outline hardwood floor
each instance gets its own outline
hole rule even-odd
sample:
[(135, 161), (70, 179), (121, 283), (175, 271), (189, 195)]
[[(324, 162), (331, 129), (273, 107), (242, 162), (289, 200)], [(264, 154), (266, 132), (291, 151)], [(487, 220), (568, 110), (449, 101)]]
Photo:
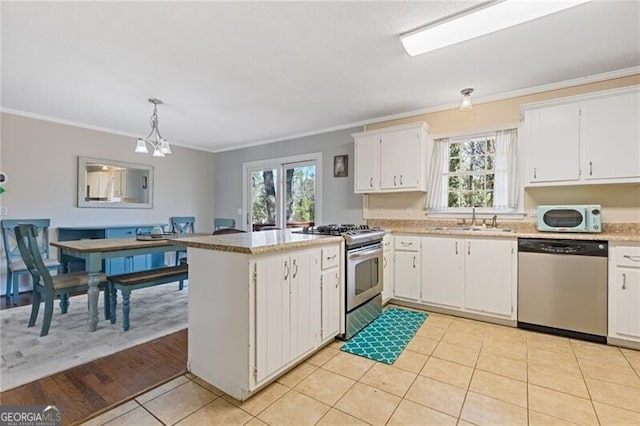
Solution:
[[(0, 405), (55, 405), (63, 411), (63, 424), (78, 424), (108, 409), (178, 376), (186, 373), (187, 353), (187, 329), (172, 334), (70, 369), (16, 388), (0, 393)], [(32, 300), (29, 292), (20, 295), (19, 305), (29, 304)], [(14, 307), (3, 298), (1, 309)]]

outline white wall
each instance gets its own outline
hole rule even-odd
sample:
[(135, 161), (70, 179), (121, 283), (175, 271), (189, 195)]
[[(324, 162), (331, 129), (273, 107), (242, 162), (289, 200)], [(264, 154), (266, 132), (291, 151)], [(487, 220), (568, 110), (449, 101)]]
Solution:
[[(354, 145), (351, 133), (359, 132), (363, 129), (358, 127), (262, 145), (218, 153), (216, 153), (214, 165), (215, 175), (215, 217), (235, 218), (239, 228), (243, 218), (237, 214), (237, 210), (242, 208), (242, 164), (247, 162), (292, 156), (308, 153), (321, 152), (323, 165), (322, 176), (322, 223), (364, 223), (362, 216), (362, 196), (354, 193), (354, 175), (353, 171)], [(334, 156), (348, 154), (348, 177), (333, 178), (333, 166)]]
[[(8, 182), (4, 184), (6, 192), (0, 196), (2, 206), (9, 209), (2, 219), (51, 218), (51, 240), (57, 240), (55, 228), (67, 226), (95, 226), (157, 223), (168, 223), (170, 216), (196, 216), (196, 232), (211, 232), (213, 225), (214, 154), (172, 145), (173, 154), (164, 158), (154, 158), (150, 155), (134, 154), (135, 139), (128, 137), (9, 114), (1, 113), (0, 170), (8, 175)], [(77, 208), (77, 170), (78, 156), (85, 156), (153, 165), (155, 177), (154, 206), (150, 209)], [(5, 258), (2, 250), (0, 293), (5, 291)]]

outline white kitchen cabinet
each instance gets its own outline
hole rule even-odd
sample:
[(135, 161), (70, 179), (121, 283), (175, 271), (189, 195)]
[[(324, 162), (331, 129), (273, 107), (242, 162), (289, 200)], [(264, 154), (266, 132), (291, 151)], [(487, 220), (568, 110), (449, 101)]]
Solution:
[(321, 279), (322, 298), (321, 311), (321, 338), (322, 342), (332, 339), (339, 333), (340, 323), (340, 275), (338, 267), (322, 272)]
[(355, 147), (355, 182), (354, 189), (356, 193), (415, 191), (427, 191), (427, 174), (430, 152), (432, 148), (432, 142), (427, 133), (428, 128), (426, 124), (421, 122), (353, 134)]
[(516, 259), (517, 245), (516, 240), (506, 240), (495, 238), (469, 238), (464, 240), (465, 265), (464, 263), (465, 300), (464, 307), (468, 310), (511, 318), (515, 318), (514, 314), (515, 308)]
[(376, 134), (371, 135), (363, 135), (355, 138), (354, 143), (354, 170), (355, 176), (354, 180), (356, 193), (362, 193), (378, 191), (380, 187), (380, 152), (381, 136)]
[(382, 302), (385, 305), (394, 295), (394, 272), (395, 268), (394, 251), (394, 236), (390, 234), (385, 234), (383, 241), (383, 279)]
[(527, 105), (523, 106), (525, 118), (525, 132), (528, 149), (527, 169), (528, 173), (527, 186), (543, 186), (640, 182), (640, 127), (638, 121), (640, 114), (640, 88), (635, 86), (630, 88), (625, 88)]
[(113, 183), (113, 179), (111, 174), (106, 172), (91, 172), (87, 174), (87, 186), (88, 186), (86, 195), (90, 198), (108, 198), (111, 196), (111, 192)]
[(410, 236), (396, 235), (394, 239), (395, 260), (394, 271), (394, 297), (400, 299), (417, 302), (420, 298), (421, 262), (420, 241), (420, 237), (414, 236)]
[(455, 309), (461, 309), (464, 304), (464, 239), (448, 237), (422, 237), (422, 287), (421, 298), (423, 302)]
[(625, 342), (635, 343), (635, 348), (640, 348), (640, 244), (623, 243), (617, 244), (610, 243), (609, 275), (609, 337), (616, 339), (616, 343)]

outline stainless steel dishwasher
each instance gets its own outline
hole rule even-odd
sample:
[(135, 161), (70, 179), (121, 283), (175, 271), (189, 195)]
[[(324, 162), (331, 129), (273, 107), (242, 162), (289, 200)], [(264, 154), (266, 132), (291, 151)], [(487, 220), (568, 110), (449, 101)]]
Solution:
[(518, 239), (518, 327), (599, 342), (606, 342), (607, 328), (607, 274), (608, 242), (602, 241), (558, 240), (548, 239)]

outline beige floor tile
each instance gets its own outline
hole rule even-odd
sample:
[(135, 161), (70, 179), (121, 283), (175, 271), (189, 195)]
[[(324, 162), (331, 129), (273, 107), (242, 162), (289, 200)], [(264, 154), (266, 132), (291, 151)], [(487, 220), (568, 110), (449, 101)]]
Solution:
[(189, 379), (183, 375), (149, 391), (139, 396), (135, 399), (138, 403), (143, 404), (185, 383), (189, 382)]
[(573, 354), (573, 348), (571, 344), (569, 339), (560, 340), (541, 338), (537, 338), (533, 339), (527, 339), (527, 346), (529, 350), (535, 349), (569, 354)]
[(472, 367), (474, 367), (480, 350), (478, 349), (468, 348), (441, 342), (432, 353), (432, 356)]
[(376, 388), (401, 397), (405, 394), (415, 379), (417, 375), (416, 373), (411, 373), (383, 363), (376, 363), (359, 381)]
[(582, 372), (585, 377), (590, 377), (618, 384), (640, 388), (640, 379), (638, 376), (629, 364), (625, 365), (609, 364), (604, 361), (599, 361), (580, 359), (579, 362)]
[(505, 340), (501, 340), (492, 338), (484, 338), (482, 351), (504, 357), (520, 361), (526, 360), (527, 352), (527, 346), (525, 342), (521, 342)]
[(315, 354), (311, 357), (306, 360), (306, 362), (319, 367), (323, 365), (336, 355), (341, 351), (329, 345)]
[(594, 424), (598, 424), (597, 418), (590, 400), (581, 398), (571, 395), (529, 384), (529, 409), (540, 412), (568, 421), (587, 425)]
[(401, 400), (399, 397), (361, 383), (356, 383), (338, 402), (334, 407), (361, 420), (374, 425), (384, 425), (388, 420), (395, 409)]
[(329, 343), (328, 347), (340, 350), (341, 348), (346, 342), (341, 340), (335, 340), (330, 344)]
[(191, 380), (195, 383), (203, 387), (211, 392), (215, 395), (220, 396), (224, 395), (224, 392), (200, 378), (196, 376), (194, 376)]
[(533, 364), (528, 366), (528, 382), (538, 386), (555, 390), (583, 398), (590, 398), (582, 375), (574, 374), (569, 374), (537, 365)]
[(524, 344), (526, 345), (526, 336), (523, 331), (513, 327), (504, 326), (493, 324), (489, 324), (480, 331), (485, 340), (504, 341), (513, 343)]
[(213, 394), (195, 383), (190, 381), (179, 386), (144, 404), (144, 407), (165, 424), (172, 424), (187, 416), (206, 405), (217, 397)]
[(466, 391), (457, 387), (422, 376), (418, 376), (405, 397), (406, 399), (453, 416), (458, 417), (465, 397)]
[(441, 328), (428, 325), (425, 322), (418, 330), (415, 335), (433, 340), (439, 341), (445, 333), (445, 330)]
[(422, 370), (421, 369), (420, 375), (434, 379), (463, 389), (467, 389), (469, 385), (473, 371), (473, 368), (442, 359), (431, 357), (427, 362)]
[(334, 405), (355, 383), (355, 381), (336, 373), (323, 369), (318, 369), (296, 386), (295, 390), (330, 405)]
[(271, 425), (313, 425), (319, 421), (331, 407), (298, 392), (294, 390), (293, 389), (257, 416), (259, 419)]
[(460, 426), (477, 426), (472, 423), (466, 421), (462, 419), (458, 419), (457, 425)]
[(336, 409), (332, 408), (325, 415), (317, 424), (317, 426), (338, 426), (336, 425), (345, 426), (361, 426), (359, 425), (365, 426), (369, 424), (367, 423), (347, 414), (340, 411)]
[(319, 368), (313, 365), (306, 362), (303, 362), (290, 371), (286, 374), (278, 379), (278, 383), (282, 384), (288, 387), (292, 388), (294, 387), (311, 374)]
[(455, 417), (449, 416), (429, 408), (403, 399), (397, 408), (386, 425), (448, 425), (455, 426), (457, 421)]
[(269, 426), (268, 424), (262, 421), (255, 417), (254, 418), (244, 425), (245, 426)]
[(573, 353), (569, 354), (569, 353), (549, 351), (537, 349), (528, 349), (528, 364), (535, 364), (544, 367), (572, 374), (581, 374), (578, 362)]
[(415, 373), (419, 373), (427, 361), (429, 357), (426, 355), (405, 349), (403, 351), (392, 365), (397, 368), (407, 371)]
[(450, 329), (445, 334), (441, 340), (441, 342), (445, 342), (451, 344), (458, 345), (462, 347), (467, 347), (479, 350), (481, 347), (483, 342), (483, 338), (477, 334), (473, 334), (465, 332), (457, 332)]
[(411, 340), (406, 347), (406, 349), (426, 355), (430, 355), (438, 344), (438, 341), (424, 337), (419, 336), (415, 335)]
[(480, 370), (475, 370), (469, 389), (469, 390), (481, 394), (512, 404), (527, 408), (527, 384), (523, 382)]
[(483, 323), (478, 321), (462, 318), (455, 318), (450, 326), (449, 325), (448, 331), (456, 332), (471, 333), (478, 334), (477, 332), (483, 325)]
[(640, 412), (640, 389), (617, 384), (587, 377), (585, 379), (592, 400), (604, 403), (610, 405), (630, 410)]
[(576, 424), (541, 413), (540, 413), (533, 410), (529, 410), (529, 426), (573, 426)]
[(185, 376), (189, 379), (191, 380), (196, 377), (196, 376), (191, 373), (186, 373)]
[(576, 356), (579, 360), (583, 359), (586, 360), (598, 361), (612, 365), (629, 366), (629, 363), (623, 354), (620, 348), (603, 344), (574, 340), (571, 341)]
[(444, 329), (448, 329), (451, 324), (452, 324), (453, 320), (452, 318), (444, 316), (440, 316), (436, 315), (430, 313), (426, 320), (424, 324), (432, 327), (436, 327)]
[(184, 426), (195, 426), (207, 424), (208, 425), (243, 425), (253, 418), (252, 416), (239, 408), (221, 398), (218, 398), (192, 414), (180, 421), (177, 425)]
[(111, 426), (128, 426), (132, 425), (141, 426), (148, 426), (163, 425), (141, 406), (130, 411), (125, 414), (114, 419), (105, 424)]
[(620, 408), (597, 402), (593, 403), (601, 425), (640, 425), (640, 413)]
[(460, 418), (477, 425), (506, 425), (510, 426), (523, 425), (527, 425), (527, 409), (491, 398), (487, 396), (468, 391), (464, 404)]
[(290, 389), (276, 382), (270, 385), (245, 401), (241, 402), (236, 400), (228, 395), (224, 395), (223, 398), (229, 402), (237, 406), (255, 417), (257, 415), (285, 394)]
[(525, 360), (518, 360), (501, 356), (491, 353), (485, 352), (483, 347), (478, 358), (476, 368), (485, 371), (522, 381), (527, 381), (527, 364)]
[(131, 400), (112, 409), (86, 422), (82, 423), (82, 426), (97, 426), (102, 425), (136, 408), (141, 407), (135, 400)]
[(376, 362), (359, 356), (343, 352), (340, 352), (321, 367), (323, 368), (358, 381), (374, 364)]
[(639, 376), (640, 376), (640, 351), (636, 350), (621, 348), (621, 350), (623, 354), (627, 360), (631, 365)]

